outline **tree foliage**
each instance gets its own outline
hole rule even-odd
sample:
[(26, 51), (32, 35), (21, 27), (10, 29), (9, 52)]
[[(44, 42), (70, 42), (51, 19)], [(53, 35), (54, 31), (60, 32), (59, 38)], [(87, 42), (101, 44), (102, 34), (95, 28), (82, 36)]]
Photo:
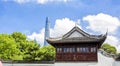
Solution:
[(14, 38), (12, 38), (12, 36), (5, 34), (0, 34), (0, 58), (5, 60), (9, 60), (9, 59), (13, 60), (18, 59), (14, 57), (19, 57), (17, 58), (22, 59), (20, 50), (18, 48), (17, 50), (17, 45), (15, 41), (14, 42)]
[(117, 54), (117, 51), (115, 47), (110, 45), (111, 44), (106, 43), (102, 45), (101, 49), (102, 49), (107, 52), (111, 54)]
[(48, 61), (56, 59), (55, 58), (55, 48), (53, 46), (49, 45), (47, 46), (46, 46), (42, 48), (41, 47), (41, 52), (43, 56), (41, 56), (41, 60), (47, 60)]
[(42, 60), (54, 60), (55, 58), (55, 48), (49, 45), (44, 47), (40, 48), (39, 43), (38, 45), (35, 41), (27, 40), (26, 35), (21, 33), (22, 32), (15, 32), (11, 34), (0, 34), (0, 59), (7, 60), (25, 60), (29, 61)]

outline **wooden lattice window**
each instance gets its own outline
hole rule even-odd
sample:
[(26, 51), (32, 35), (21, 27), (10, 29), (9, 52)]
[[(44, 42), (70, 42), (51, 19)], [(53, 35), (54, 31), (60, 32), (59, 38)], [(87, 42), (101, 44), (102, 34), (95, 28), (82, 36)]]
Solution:
[(96, 52), (96, 47), (92, 47), (91, 50), (91, 52)]
[(62, 48), (57, 48), (57, 52), (60, 53), (62, 52)]
[(88, 47), (77, 47), (77, 52), (84, 53), (89, 53), (90, 52)]

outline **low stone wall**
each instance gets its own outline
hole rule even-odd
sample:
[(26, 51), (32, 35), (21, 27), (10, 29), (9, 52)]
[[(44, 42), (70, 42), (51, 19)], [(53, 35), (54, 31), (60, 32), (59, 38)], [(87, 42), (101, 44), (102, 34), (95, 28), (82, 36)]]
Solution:
[(13, 63), (15, 64), (7, 63), (3, 63), (3, 66), (54, 66), (54, 64), (39, 64), (41, 63), (37, 64), (31, 63), (32, 64), (27, 63), (23, 64), (25, 63)]
[(56, 62), (52, 61), (2, 61), (2, 63), (10, 63), (15, 64), (19, 63), (28, 64), (26, 63), (34, 64), (32, 63), (37, 64), (54, 64)]

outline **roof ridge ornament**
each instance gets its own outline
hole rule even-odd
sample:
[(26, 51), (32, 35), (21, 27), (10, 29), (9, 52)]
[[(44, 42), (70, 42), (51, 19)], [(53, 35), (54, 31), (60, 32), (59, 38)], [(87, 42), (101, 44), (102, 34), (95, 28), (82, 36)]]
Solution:
[(75, 27), (81, 26), (80, 25), (80, 21), (79, 19), (76, 23), (75, 21)]
[(107, 36), (108, 32), (108, 27), (107, 30), (105, 34), (103, 35)]
[(106, 34), (108, 34), (108, 27), (107, 30)]

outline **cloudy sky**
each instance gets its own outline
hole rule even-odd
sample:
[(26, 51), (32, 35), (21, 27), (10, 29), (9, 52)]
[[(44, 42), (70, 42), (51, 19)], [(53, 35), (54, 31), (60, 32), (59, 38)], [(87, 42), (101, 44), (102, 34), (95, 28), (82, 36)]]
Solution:
[(105, 34), (107, 30), (108, 32), (108, 36), (106, 41), (105, 42), (110, 44), (116, 47), (119, 53), (120, 51), (120, 39), (119, 41), (120, 35), (120, 0), (0, 0), (0, 33), (7, 33), (9, 34), (16, 31), (21, 32), (27, 35), (28, 39), (34, 40), (34, 39), (38, 40), (36, 41), (42, 45), (43, 45), (44, 34), (44, 30), (45, 22), (46, 17), (49, 17), (51, 27), (50, 28), (51, 37), (60, 37), (63, 35), (75, 26), (75, 23), (79, 23), (78, 24), (80, 28), (88, 33), (97, 35), (100, 34)]

